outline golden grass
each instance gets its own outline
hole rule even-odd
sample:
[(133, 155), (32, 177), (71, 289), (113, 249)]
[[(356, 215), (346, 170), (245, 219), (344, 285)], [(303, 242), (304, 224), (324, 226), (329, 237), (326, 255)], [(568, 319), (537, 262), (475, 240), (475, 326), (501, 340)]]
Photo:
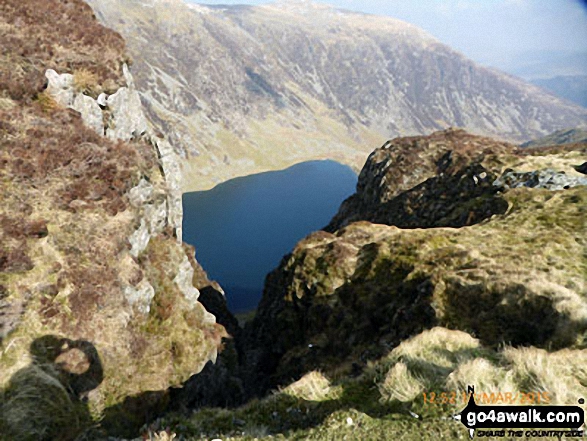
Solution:
[(497, 366), (485, 358), (475, 358), (475, 359), (464, 361), (458, 365), (456, 369), (448, 376), (446, 383), (446, 389), (451, 390), (466, 391), (469, 385), (474, 385), (476, 390), (486, 393), (510, 392), (514, 393), (518, 391), (518, 386), (515, 384), (513, 371)]
[(41, 108), (43, 112), (47, 113), (57, 109), (60, 107), (59, 105), (51, 95), (45, 91), (38, 94), (36, 101)]
[(587, 350), (574, 350), (566, 349), (551, 353), (543, 349), (531, 348), (506, 348), (503, 352), (504, 359), (511, 364), (511, 368), (515, 380), (525, 391), (547, 391), (555, 404), (576, 404), (578, 399), (587, 397)]
[(170, 433), (166, 431), (162, 432), (156, 433), (151, 437), (150, 438), (149, 436), (150, 440), (157, 441), (172, 441), (176, 439), (177, 435), (174, 433)]
[(402, 362), (398, 362), (387, 373), (383, 382), (377, 385), (383, 401), (391, 401), (410, 402), (417, 398), (420, 394), (426, 390), (426, 385), (425, 380), (421, 380), (411, 373), (406, 364)]
[(518, 392), (531, 393), (546, 393), (552, 404), (576, 404), (578, 399), (587, 396), (587, 350), (575, 349), (566, 349), (555, 352), (550, 352), (532, 347), (524, 348), (505, 347), (497, 351), (493, 351), (480, 347), (477, 340), (462, 332), (438, 328), (434, 328), (404, 342), (376, 366), (376, 382), (383, 402), (388, 401), (410, 402), (416, 400), (421, 392), (434, 391), (466, 391), (468, 385), (474, 385), (477, 391), (488, 393), (509, 392), (514, 394)]
[(300, 380), (293, 383), (281, 390), (282, 393), (298, 398), (310, 401), (324, 401), (328, 399), (333, 399), (339, 396), (342, 392), (342, 388), (338, 387), (333, 387), (330, 380), (323, 374), (317, 371), (313, 371), (303, 376)]
[(73, 74), (73, 81), (75, 90), (79, 93), (84, 93), (94, 95), (98, 92), (99, 85), (99, 81), (97, 75), (93, 72), (86, 68), (82, 68), (77, 70)]

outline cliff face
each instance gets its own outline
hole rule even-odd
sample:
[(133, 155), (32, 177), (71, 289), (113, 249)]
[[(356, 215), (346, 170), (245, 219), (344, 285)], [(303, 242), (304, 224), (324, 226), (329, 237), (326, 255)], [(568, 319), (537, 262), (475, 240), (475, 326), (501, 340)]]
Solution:
[(193, 249), (181, 244), (181, 201), (179, 168), (176, 156), (167, 142), (154, 134), (144, 113), (126, 62), (122, 37), (97, 23), (90, 7), (80, 1), (50, 1), (5, 1), (0, 7), (0, 41), (3, 48), (0, 62), (0, 304), (0, 432), (12, 439), (73, 439), (100, 420), (103, 431), (121, 434), (132, 432), (165, 404), (168, 387), (181, 384), (215, 357), (225, 331), (198, 301), (199, 292), (192, 284), (204, 277), (193, 258)]
[(528, 150), (451, 129), (427, 137), (393, 139), (372, 154), (362, 172), (355, 195), (345, 202), (326, 232), (316, 232), (300, 242), (269, 276), (257, 315), (247, 332), (263, 368), (273, 376), (268, 385), (282, 384), (314, 369), (349, 373), (370, 360), (376, 360), (410, 336), (437, 325), (469, 332), (489, 347), (505, 343), (543, 347), (583, 346), (587, 324), (587, 288), (584, 275), (587, 268), (585, 257), (587, 178), (572, 167), (583, 159), (587, 145)]
[[(582, 171), (587, 143), (527, 149), (454, 129), (423, 136), (391, 140), (372, 153), (362, 172), (357, 191), (343, 206), (327, 231), (319, 231), (302, 240), (267, 278), (264, 293), (255, 317), (241, 333), (239, 358), (225, 359), (219, 371), (208, 370), (205, 383), (246, 397), (261, 396), (236, 408), (222, 409), (199, 408), (189, 415), (167, 414), (159, 425), (181, 436), (197, 439), (244, 439), (259, 438), (327, 440), (338, 439), (386, 439), (419, 440), (458, 439), (467, 436), (465, 426), (449, 417), (462, 411), (468, 403), (467, 387), (474, 385), (476, 403), (513, 405), (581, 403), (587, 391), (587, 222), (587, 178)], [(190, 391), (213, 407), (229, 401), (219, 392), (206, 402), (206, 389), (196, 382)]]
[(259, 6), (202, 6), (176, 0), (90, 0), (101, 21), (125, 35), (136, 67), (137, 81), (149, 114), (181, 154), (189, 171), (184, 184), (187, 190), (201, 189), (233, 177), (263, 170), (278, 169), (306, 160), (329, 158), (348, 164), (359, 170), (372, 148), (390, 137), (426, 134), (453, 126), (465, 128), (471, 132), (520, 142), (587, 121), (587, 111), (514, 77), (479, 66), (412, 25), (393, 19), (337, 10), (329, 6), (295, 1)]

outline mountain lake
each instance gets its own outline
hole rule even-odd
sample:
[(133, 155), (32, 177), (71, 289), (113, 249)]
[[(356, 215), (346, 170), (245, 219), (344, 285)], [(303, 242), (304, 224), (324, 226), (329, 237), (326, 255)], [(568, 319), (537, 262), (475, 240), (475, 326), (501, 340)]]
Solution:
[(225, 291), (229, 309), (234, 313), (241, 313), (255, 309), (261, 297), (266, 275), (278, 266), (282, 258), (291, 251), (297, 242), (309, 234), (326, 226), (337, 211), (341, 203), (356, 190), (357, 176), (351, 168), (331, 160), (302, 162), (285, 170), (268, 172), (232, 179), (206, 191), (192, 192), (183, 194), (183, 240), (196, 247), (196, 257), (211, 279), (218, 281)]

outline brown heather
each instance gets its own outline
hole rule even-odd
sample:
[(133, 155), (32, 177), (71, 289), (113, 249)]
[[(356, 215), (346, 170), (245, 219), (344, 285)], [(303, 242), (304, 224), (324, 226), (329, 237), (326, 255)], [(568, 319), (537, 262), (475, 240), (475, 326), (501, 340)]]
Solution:
[[(124, 42), (120, 35), (98, 24), (90, 7), (81, 0), (2, 0), (0, 8), (0, 441), (8, 433), (8, 439), (73, 439), (102, 417), (120, 423), (127, 431), (143, 424), (145, 415), (132, 407), (125, 409), (126, 400), (132, 398), (142, 406), (156, 405), (140, 398), (145, 391), (164, 391), (171, 385), (179, 385), (200, 368), (215, 352), (225, 332), (221, 325), (204, 321), (207, 313), (200, 304), (191, 309), (173, 280), (185, 253), (169, 230), (155, 238), (156, 252), (147, 251), (141, 265), (129, 255), (129, 237), (138, 226), (141, 211), (130, 206), (127, 194), (143, 177), (159, 189), (166, 188), (153, 146), (141, 140), (130, 143), (110, 141), (84, 125), (78, 112), (61, 108), (44, 91), (46, 69), (73, 74), (76, 90), (95, 95), (103, 91), (110, 93), (125, 84), (120, 65), (125, 62)], [(30, 349), (36, 341), (58, 335), (74, 341), (84, 341), (96, 349), (104, 371), (87, 402), (72, 397), (53, 371), (37, 364)], [(151, 316), (134, 315), (122, 290), (135, 285), (147, 276), (158, 290)]]
[(3, 0), (0, 5), (0, 96), (8, 97), (16, 100), (25, 99), (29, 100), (42, 90), (46, 82), (44, 75), (46, 69), (52, 68), (61, 73), (82, 71), (86, 79), (92, 76), (113, 89), (123, 84), (120, 66), (124, 58), (124, 41), (119, 34), (100, 25), (96, 20), (91, 7), (81, 0)]

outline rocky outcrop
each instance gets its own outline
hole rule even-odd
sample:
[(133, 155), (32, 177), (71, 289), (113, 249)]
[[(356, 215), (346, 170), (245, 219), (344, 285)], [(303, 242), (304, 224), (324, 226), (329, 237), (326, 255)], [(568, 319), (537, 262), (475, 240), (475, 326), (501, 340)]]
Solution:
[(550, 169), (544, 169), (531, 172), (517, 172), (510, 170), (506, 171), (502, 176), (494, 182), (494, 185), (499, 187), (512, 188), (526, 187), (533, 188), (542, 188), (552, 190), (560, 190), (572, 188), (578, 186), (587, 186), (587, 178), (582, 177), (568, 176), (565, 172), (560, 172)]
[[(65, 73), (61, 75), (51, 69), (47, 70), (46, 77), (48, 81), (47, 92), (60, 106), (71, 108), (79, 112), (85, 124), (100, 134), (114, 140), (130, 141), (144, 137), (156, 148), (167, 185), (167, 191), (162, 193), (167, 199), (167, 207), (163, 207), (159, 199), (157, 208), (149, 208), (146, 214), (147, 220), (135, 233), (132, 243), (135, 256), (146, 247), (147, 235), (160, 233), (163, 228), (161, 224), (163, 210), (167, 210), (166, 217), (167, 223), (174, 228), (178, 241), (182, 239), (181, 225), (183, 216), (181, 193), (182, 172), (179, 163), (179, 158), (166, 140), (156, 136), (154, 132), (149, 126), (143, 110), (139, 94), (135, 87), (133, 77), (125, 63), (122, 68), (127, 86), (119, 88), (116, 92), (109, 96), (103, 93), (96, 100), (86, 94), (76, 92), (73, 75)], [(145, 183), (141, 180), (141, 187), (130, 191), (134, 193), (142, 191), (152, 192), (152, 189), (145, 188)], [(153, 204), (153, 200), (143, 200), (144, 203)], [(137, 207), (136, 196), (131, 202)]]
[[(177, 161), (160, 136), (155, 136), (144, 115), (137, 90), (125, 63), (119, 36), (98, 25), (86, 3), (76, 0), (65, 3), (52, 0), (35, 5), (10, 0), (1, 4), (0, 42), (4, 48), (26, 47), (27, 56), (3, 58), (0, 71), (3, 104), (0, 108), (0, 227), (0, 433), (10, 439), (104, 439), (108, 433), (129, 437), (169, 402), (169, 387), (180, 385), (203, 368), (208, 361), (215, 361), (225, 330), (198, 300), (199, 292), (193, 283), (195, 261), (192, 250), (181, 245), (181, 200)], [(5, 74), (6, 62), (12, 72), (30, 72), (32, 79), (14, 85)], [(46, 78), (47, 88), (38, 87), (39, 79)], [(83, 23), (83, 33), (75, 27)], [(51, 68), (39, 72), (38, 66)]]
[[(399, 138), (389, 141), (371, 154), (359, 176), (356, 193), (346, 200), (325, 230), (333, 232), (356, 221), (366, 221), (406, 228), (461, 227), (475, 224), (494, 215), (506, 213), (507, 205), (502, 195), (503, 190), (522, 186), (559, 190), (585, 184), (585, 179), (576, 173), (576, 168), (571, 166), (573, 158), (578, 162), (585, 147), (580, 145), (559, 150), (558, 154), (553, 154), (553, 150), (521, 150), (511, 144), (471, 135), (462, 130), (451, 129), (424, 137)], [(530, 165), (519, 171), (503, 168), (508, 162), (519, 166), (525, 163), (519, 157), (528, 156), (528, 162), (537, 162), (531, 166), (539, 167), (540, 163), (532, 160), (533, 155), (543, 156), (543, 165), (559, 164), (567, 169), (567, 173), (546, 168), (542, 170), (526, 170)]]
[(332, 232), (353, 222), (361, 220), (406, 228), (457, 227), (474, 224), (495, 214), (503, 213), (506, 207), (498, 195), (499, 188), (492, 185), (497, 177), (496, 172), (488, 163), (494, 156), (512, 154), (515, 147), (510, 144), (471, 135), (462, 130), (450, 129), (427, 137), (399, 138), (388, 142), (371, 154), (359, 176), (356, 193), (347, 199), (325, 230)]
[[(506, 144), (452, 130), (425, 137), (392, 140), (372, 154), (361, 174), (356, 194), (346, 201), (326, 232), (317, 232), (302, 240), (269, 276), (255, 319), (245, 331), (251, 365), (260, 373), (254, 383), (259, 390), (285, 384), (312, 370), (353, 376), (370, 360), (377, 360), (405, 339), (435, 325), (468, 331), (489, 347), (506, 342), (515, 346), (581, 347), (587, 328), (587, 286), (584, 280), (586, 236), (585, 212), (587, 188), (572, 166), (587, 150), (587, 145), (528, 151)], [(558, 164), (558, 172), (543, 172), (547, 164)], [(515, 185), (511, 180), (515, 175), (523, 185)]]

